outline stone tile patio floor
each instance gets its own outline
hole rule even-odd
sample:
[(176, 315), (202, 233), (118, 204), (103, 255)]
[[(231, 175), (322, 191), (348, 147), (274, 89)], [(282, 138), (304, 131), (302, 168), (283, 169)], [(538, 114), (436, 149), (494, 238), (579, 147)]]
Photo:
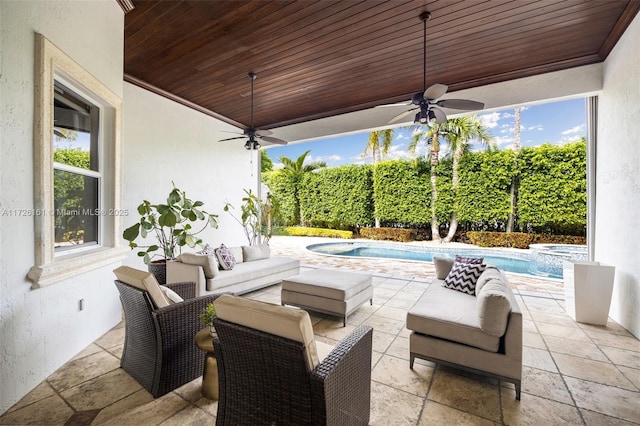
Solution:
[[(349, 259), (316, 255), (304, 250), (310, 239), (278, 236), (271, 241), (272, 254), (299, 257), (305, 268), (323, 267), (367, 271), (374, 276), (374, 306), (366, 304), (348, 318), (348, 325), (343, 328), (340, 318), (311, 314), (317, 340), (335, 343), (361, 323), (374, 327), (372, 367), (371, 425), (425, 425), (429, 424), (484, 425), (506, 424), (515, 425), (619, 425), (640, 424), (640, 341), (611, 319), (606, 327), (575, 323), (564, 311), (561, 281), (508, 275), (524, 315), (523, 382), (522, 401), (516, 401), (513, 385), (475, 376), (419, 360), (413, 371), (408, 368), (408, 330), (403, 326), (406, 312), (420, 296), (433, 278), (433, 264), (389, 260)], [(118, 366), (125, 332), (123, 322), (96, 341), (59, 369), (0, 417), (0, 424), (64, 424), (165, 425), (214, 424), (218, 403), (200, 397), (200, 378), (156, 400)], [(275, 285), (246, 296), (275, 303), (280, 303), (280, 285)]]

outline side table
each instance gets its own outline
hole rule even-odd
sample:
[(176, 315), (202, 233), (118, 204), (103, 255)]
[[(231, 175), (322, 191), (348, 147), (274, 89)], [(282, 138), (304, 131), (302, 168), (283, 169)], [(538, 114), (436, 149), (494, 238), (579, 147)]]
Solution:
[(214, 355), (213, 338), (210, 334), (208, 327), (197, 332), (195, 339), (196, 344), (198, 348), (206, 352), (203, 375), (203, 379), (201, 391), (202, 396), (211, 400), (218, 400), (219, 395), (218, 374), (217, 360)]

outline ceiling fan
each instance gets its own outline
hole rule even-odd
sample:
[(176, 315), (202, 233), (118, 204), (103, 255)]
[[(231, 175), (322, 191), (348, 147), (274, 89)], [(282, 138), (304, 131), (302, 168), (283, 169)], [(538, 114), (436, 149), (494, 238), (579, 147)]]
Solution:
[(458, 99), (453, 99), (437, 100), (447, 92), (449, 86), (442, 84), (436, 84), (426, 87), (426, 32), (427, 22), (431, 17), (430, 12), (426, 11), (419, 16), (423, 23), (423, 91), (415, 94), (409, 102), (403, 103), (403, 105), (418, 105), (396, 116), (389, 121), (388, 124), (395, 123), (417, 110), (414, 120), (415, 124), (442, 123), (447, 120), (446, 114), (439, 107), (464, 110), (479, 110), (484, 108), (484, 103), (470, 100)]
[(254, 81), (258, 76), (252, 72), (248, 74), (248, 75), (251, 80), (251, 110), (250, 127), (244, 129), (242, 136), (233, 137), (220, 140), (219, 142), (246, 138), (248, 139), (245, 145), (244, 145), (247, 150), (258, 150), (261, 146), (259, 140), (272, 144), (285, 145), (288, 143), (281, 139), (270, 136), (273, 132), (266, 130), (259, 130), (254, 127)]

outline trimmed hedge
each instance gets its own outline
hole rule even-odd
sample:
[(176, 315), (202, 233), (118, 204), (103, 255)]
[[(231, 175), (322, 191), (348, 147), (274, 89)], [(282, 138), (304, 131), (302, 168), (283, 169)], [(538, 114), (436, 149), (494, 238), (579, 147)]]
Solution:
[(466, 239), (472, 244), (482, 247), (507, 247), (527, 249), (533, 240), (533, 234), (514, 232), (510, 233), (498, 232), (474, 231), (468, 231), (466, 234)]
[(532, 148), (524, 148), (520, 153), (521, 170), (518, 201), (518, 221), (528, 232), (541, 233), (586, 235), (586, 145), (583, 141), (559, 146), (555, 146), (547, 144)]
[(262, 173), (262, 180), (269, 189), (273, 195), (279, 202), (281, 225), (294, 225), (299, 224), (298, 210), (298, 204), (296, 198), (296, 187), (295, 178), (291, 175), (286, 173), (282, 170), (276, 170)]
[(373, 200), (372, 167), (368, 165), (348, 165), (333, 168), (321, 169), (312, 173), (306, 173), (303, 177), (299, 191), (301, 210), (304, 221), (314, 227), (341, 229), (370, 225), (373, 223)]
[(375, 216), (384, 224), (394, 224), (424, 226), (430, 223), (431, 217), (430, 209), (431, 187), (429, 176), (429, 165), (421, 160), (410, 161), (400, 160), (394, 160), (378, 163), (373, 171), (374, 179)]
[(415, 229), (389, 228), (382, 227), (380, 228), (360, 228), (359, 233), (361, 237), (374, 240), (388, 240), (401, 242), (416, 241), (417, 233)]
[[(504, 231), (510, 208), (510, 184), (513, 176), (517, 174), (519, 185), (516, 224), (516, 230), (534, 234), (586, 235), (586, 143), (582, 141), (561, 146), (546, 145), (522, 149), (518, 155), (517, 167), (511, 150), (500, 151), (470, 152), (461, 159), (459, 171), (459, 187), (457, 193), (452, 189), (452, 159), (442, 159), (436, 168), (438, 197), (434, 206), (438, 223), (445, 232), (453, 212), (457, 212), (460, 231)], [(295, 194), (297, 190), (304, 222), (314, 227), (344, 229), (367, 228), (374, 224), (374, 211), (384, 226), (398, 228), (429, 228), (431, 212), (430, 164), (423, 161), (392, 160), (372, 165), (352, 165), (323, 169), (305, 174), (298, 185), (287, 175), (279, 171), (263, 173), (263, 179), (275, 198), (279, 200), (284, 225), (301, 223), (296, 216)], [(507, 246), (520, 246), (520, 242), (506, 241)]]
[(284, 231), (286, 235), (295, 236), (327, 237), (336, 238), (353, 239), (353, 232), (351, 231), (329, 229), (321, 228), (299, 227), (286, 227)]
[(459, 167), (460, 179), (456, 204), (459, 223), (466, 223), (473, 229), (490, 229), (498, 223), (505, 223), (510, 210), (510, 187), (512, 178), (516, 171), (514, 167), (514, 155), (513, 150), (480, 152), (464, 156), (461, 161)]

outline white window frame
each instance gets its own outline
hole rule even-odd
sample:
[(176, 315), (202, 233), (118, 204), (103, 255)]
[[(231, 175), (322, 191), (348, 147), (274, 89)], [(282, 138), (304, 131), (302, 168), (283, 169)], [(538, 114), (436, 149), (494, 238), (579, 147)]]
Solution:
[[(34, 120), (34, 198), (35, 264), (29, 271), (27, 276), (32, 282), (33, 290), (123, 260), (129, 250), (121, 245), (122, 216), (127, 214), (122, 208), (122, 156), (121, 143), (123, 100), (110, 90), (71, 58), (42, 35), (35, 33), (35, 97)], [(53, 149), (52, 142), (54, 109), (53, 104), (55, 79), (92, 99), (100, 108), (103, 178), (99, 189), (100, 221), (99, 227), (100, 245), (56, 253), (54, 247), (54, 218)]]

